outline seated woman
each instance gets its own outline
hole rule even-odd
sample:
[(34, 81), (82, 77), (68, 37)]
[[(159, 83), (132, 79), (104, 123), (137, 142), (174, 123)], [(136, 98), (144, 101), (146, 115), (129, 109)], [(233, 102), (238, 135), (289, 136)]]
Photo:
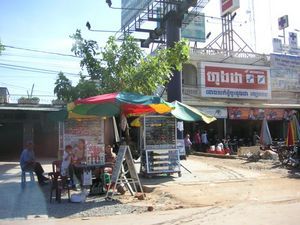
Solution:
[(61, 169), (61, 175), (64, 176), (69, 176), (70, 174), (70, 167), (72, 159), (73, 154), (72, 150), (72, 146), (70, 145), (66, 145), (62, 160)]
[(97, 168), (93, 170), (93, 174), (96, 178), (95, 183), (97, 183), (101, 180), (102, 180), (102, 184), (106, 184), (110, 183), (110, 176), (112, 173), (113, 168), (116, 161), (116, 155), (113, 151), (112, 147), (110, 145), (106, 145), (108, 146), (105, 146), (105, 167), (103, 168)]
[(113, 148), (109, 145), (108, 144), (105, 148), (105, 163), (108, 164), (112, 164), (110, 165), (106, 167), (105, 167), (104, 171), (111, 174), (115, 163), (116, 161), (116, 155), (113, 151)]
[(85, 162), (85, 140), (83, 139), (79, 139), (79, 141), (77, 147), (74, 148), (72, 163), (72, 168), (75, 176), (78, 180), (81, 185), (82, 183), (82, 172), (83, 172), (82, 168), (75, 166), (83, 162)]
[(85, 160), (85, 140), (83, 139), (79, 139), (79, 141), (77, 147), (74, 148), (74, 155), (73, 162), (74, 164), (84, 162)]
[(105, 146), (105, 167), (101, 169), (96, 169), (92, 172), (96, 175), (96, 177), (101, 174), (101, 171), (103, 171), (111, 174), (112, 172), (112, 170), (116, 161), (116, 155), (113, 151), (112, 147), (110, 145), (106, 145), (108, 146)]

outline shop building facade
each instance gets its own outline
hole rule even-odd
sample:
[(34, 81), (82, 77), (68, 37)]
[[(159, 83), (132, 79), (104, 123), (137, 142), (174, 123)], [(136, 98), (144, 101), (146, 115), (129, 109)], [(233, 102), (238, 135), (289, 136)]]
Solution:
[(26, 141), (31, 140), (34, 142), (35, 153), (37, 157), (57, 157), (58, 141), (58, 123), (48, 119), (48, 113), (60, 110), (60, 108), (53, 107), (52, 105), (45, 105), (41, 104), (37, 105), (24, 105), (9, 103), (0, 104), (0, 141), (1, 145), (0, 150), (0, 160), (14, 159), (18, 159)]
[(255, 133), (259, 134), (263, 117), (267, 118), (271, 134), (274, 139), (283, 140), (286, 135), (288, 116), (293, 113), (297, 113), (300, 106), (300, 80), (299, 76), (300, 66), (300, 61), (299, 57), (271, 54), (270, 56), (258, 54), (247, 54), (236, 56), (217, 53), (209, 53), (199, 49), (191, 49), (190, 62), (183, 67), (183, 91), (183, 102), (187, 104), (195, 107), (216, 117), (218, 120), (210, 124), (206, 124), (202, 122), (185, 124), (185, 133), (193, 133), (197, 130), (207, 131), (210, 141), (213, 142), (217, 139), (222, 139), (228, 136), (232, 139), (240, 140), (240, 145), (249, 145), (253, 144), (253, 136)]

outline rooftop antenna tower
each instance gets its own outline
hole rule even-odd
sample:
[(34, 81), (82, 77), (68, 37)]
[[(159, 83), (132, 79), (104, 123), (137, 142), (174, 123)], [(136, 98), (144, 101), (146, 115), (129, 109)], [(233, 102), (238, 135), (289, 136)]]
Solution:
[(238, 56), (240, 54), (255, 53), (250, 46), (234, 31), (233, 26), (233, 21), (236, 16), (237, 15), (235, 11), (239, 8), (239, 0), (231, 0), (233, 1), (225, 0), (220, 0), (221, 6), (222, 31), (222, 32), (204, 48), (207, 50), (221, 50), (226, 56), (230, 56), (234, 55)]

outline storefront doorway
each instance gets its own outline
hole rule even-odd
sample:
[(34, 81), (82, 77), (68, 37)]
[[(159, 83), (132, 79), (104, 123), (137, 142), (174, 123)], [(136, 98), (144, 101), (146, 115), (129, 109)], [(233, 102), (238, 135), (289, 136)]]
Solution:
[(0, 160), (14, 159), (19, 157), (23, 147), (23, 123), (5, 122), (7, 123), (1, 122), (0, 129), (0, 141), (1, 145), (0, 150)]

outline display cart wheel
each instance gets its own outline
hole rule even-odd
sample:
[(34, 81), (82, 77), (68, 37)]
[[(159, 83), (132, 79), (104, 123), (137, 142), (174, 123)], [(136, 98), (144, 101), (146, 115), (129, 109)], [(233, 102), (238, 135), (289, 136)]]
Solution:
[(180, 160), (186, 160), (187, 159), (186, 155), (180, 155)]
[(144, 174), (144, 177), (148, 179), (154, 178), (153, 177), (153, 175), (148, 174)]
[(178, 177), (181, 177), (182, 175), (182, 173), (180, 172), (178, 172)]

